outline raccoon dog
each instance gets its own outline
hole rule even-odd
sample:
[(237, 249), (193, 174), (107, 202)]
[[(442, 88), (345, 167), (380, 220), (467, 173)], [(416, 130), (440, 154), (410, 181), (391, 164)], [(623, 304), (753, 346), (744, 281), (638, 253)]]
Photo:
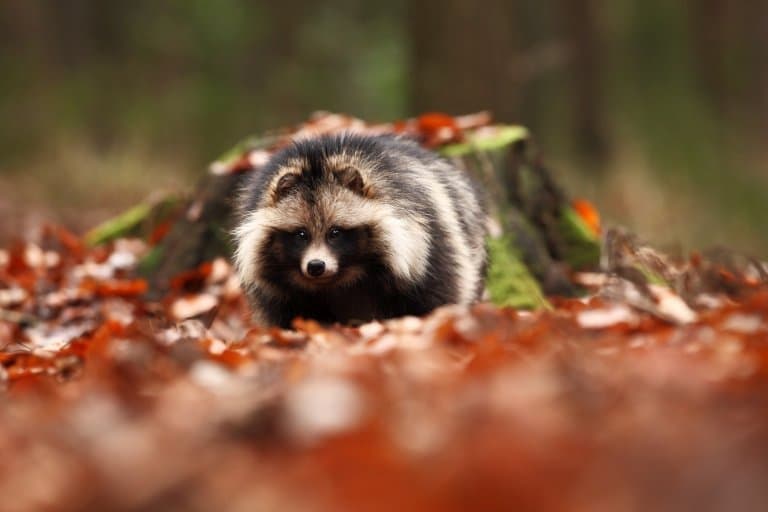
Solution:
[(246, 184), (239, 204), (241, 217), (234, 233), (236, 241), (235, 264), (245, 291), (260, 323), (287, 327), (297, 315), (327, 323), (365, 321), (405, 315), (421, 315), (448, 303), (470, 304), (482, 294), (486, 261), (486, 216), (476, 189), (464, 172), (413, 142), (398, 137), (345, 134), (301, 140), (275, 154)]

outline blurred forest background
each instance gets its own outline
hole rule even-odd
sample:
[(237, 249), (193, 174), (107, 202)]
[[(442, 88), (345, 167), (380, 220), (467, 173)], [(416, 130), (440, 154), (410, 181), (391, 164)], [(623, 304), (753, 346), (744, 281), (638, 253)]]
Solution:
[(47, 219), (82, 229), (160, 190), (190, 190), (210, 161), (247, 134), (298, 122), (317, 109), (340, 111), (377, 122), (435, 110), (456, 114), (490, 108), (500, 121), (524, 124), (532, 129), (547, 160), (573, 194), (595, 201), (609, 223), (621, 222), (657, 243), (682, 249), (723, 243), (764, 257), (768, 252), (768, 150), (764, 144), (768, 132), (768, 2), (749, 0), (487, 0), (479, 3), (462, 0), (281, 0), (166, 0), (0, 0), (0, 235), (0, 239)]

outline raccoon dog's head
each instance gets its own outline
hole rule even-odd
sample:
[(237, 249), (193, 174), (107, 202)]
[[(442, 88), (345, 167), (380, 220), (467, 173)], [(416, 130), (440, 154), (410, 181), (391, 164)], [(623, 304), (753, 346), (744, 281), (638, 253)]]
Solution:
[(235, 259), (243, 283), (246, 287), (255, 286), (278, 293), (297, 288), (312, 292), (351, 286), (373, 272), (384, 269), (406, 278), (414, 278), (413, 273), (423, 269), (427, 251), (420, 236), (413, 237), (420, 225), (394, 210), (382, 187), (378, 189), (371, 169), (380, 164), (368, 153), (351, 148), (340, 138), (300, 142), (275, 156), (265, 169), (246, 188), (242, 208), (243, 219), (235, 232), (237, 243)]

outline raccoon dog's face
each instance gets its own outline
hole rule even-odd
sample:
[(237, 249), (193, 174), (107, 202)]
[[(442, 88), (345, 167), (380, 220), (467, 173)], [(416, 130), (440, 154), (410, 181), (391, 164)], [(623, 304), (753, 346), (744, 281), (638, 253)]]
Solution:
[[(379, 259), (380, 255), (375, 242), (376, 227), (371, 219), (372, 208), (360, 170), (346, 166), (336, 167), (306, 168), (300, 164), (295, 166), (286, 166), (277, 173), (269, 186), (266, 200), (268, 204), (257, 211), (252, 218), (252, 228), (258, 231), (240, 238), (259, 238), (249, 245), (257, 253), (244, 256), (255, 259), (254, 271), (258, 273), (255, 280), (272, 285), (276, 288), (297, 287), (310, 292), (351, 285), (360, 280)], [(247, 222), (242, 229), (249, 229)]]

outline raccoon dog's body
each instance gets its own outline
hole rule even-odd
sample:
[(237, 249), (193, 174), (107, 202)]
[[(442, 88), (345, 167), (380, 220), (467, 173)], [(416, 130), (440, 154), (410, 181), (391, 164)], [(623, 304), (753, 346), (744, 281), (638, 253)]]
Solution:
[(269, 162), (248, 181), (240, 201), (241, 219), (235, 231), (236, 243), (235, 263), (243, 285), (260, 322), (288, 327), (295, 316), (310, 318), (323, 322), (346, 322), (425, 314), (438, 306), (451, 303), (469, 304), (482, 294), (486, 260), (485, 237), (485, 215), (477, 192), (464, 172), (411, 141), (390, 136), (366, 136), (349, 134), (301, 140), (274, 155)]

